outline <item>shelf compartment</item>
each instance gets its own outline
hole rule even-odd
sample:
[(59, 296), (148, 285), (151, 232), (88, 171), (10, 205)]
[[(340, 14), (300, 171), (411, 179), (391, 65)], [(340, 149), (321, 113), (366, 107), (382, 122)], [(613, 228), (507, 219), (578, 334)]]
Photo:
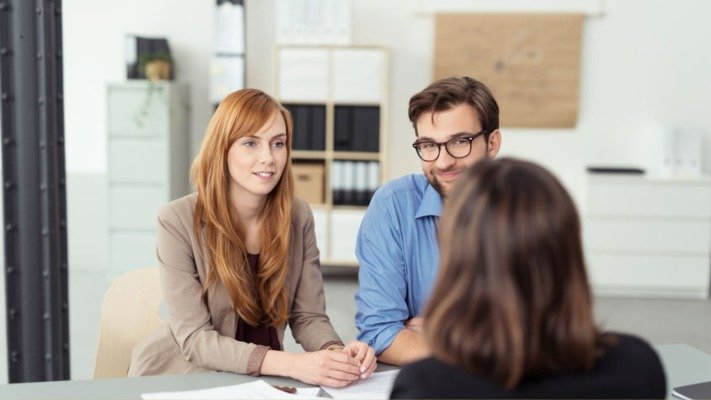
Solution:
[(316, 151), (321, 151), (325, 150), (326, 131), (326, 109), (325, 105), (291, 104), (283, 104), (289, 110), (292, 115), (294, 123), (293, 129), (292, 150)]
[(303, 199), (311, 204), (325, 204), (325, 165), (323, 161), (307, 160), (294, 160), (292, 163), (292, 173), (294, 180), (296, 196)]
[(380, 164), (378, 161), (348, 160), (333, 160), (331, 167), (331, 183), (332, 201), (334, 206), (367, 206), (375, 191), (379, 187), (380, 179)]
[(334, 119), (334, 151), (341, 151), (375, 152), (379, 152), (380, 130), (380, 108), (372, 106), (343, 106), (339, 105), (334, 107), (335, 118)]

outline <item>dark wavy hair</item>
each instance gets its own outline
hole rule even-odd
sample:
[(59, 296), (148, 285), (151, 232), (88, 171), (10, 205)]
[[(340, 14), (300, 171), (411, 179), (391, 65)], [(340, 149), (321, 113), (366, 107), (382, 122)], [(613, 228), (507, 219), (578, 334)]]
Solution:
[(588, 283), (581, 242), (580, 221), (572, 199), (557, 179), (542, 167), (533, 163), (509, 158), (482, 160), (468, 169), (459, 180), (445, 206), (439, 232), (440, 268), (437, 280), (424, 314), (426, 335), (435, 357), (481, 376), (489, 377), (508, 389), (515, 388), (524, 377), (562, 371), (586, 371), (594, 367), (596, 357), (603, 353), (605, 346), (614, 343), (614, 337), (602, 335), (594, 323), (591, 292)]
[(469, 77), (450, 77), (433, 82), (424, 89), (410, 98), (408, 110), (408, 116), (413, 125), (416, 135), (418, 135), (416, 123), (423, 113), (430, 113), (433, 119), (436, 112), (452, 109), (461, 104), (469, 104), (475, 109), (479, 117), (482, 128), (485, 132), (485, 137), (487, 144), (490, 133), (499, 128), (499, 106), (489, 88), (481, 82)]

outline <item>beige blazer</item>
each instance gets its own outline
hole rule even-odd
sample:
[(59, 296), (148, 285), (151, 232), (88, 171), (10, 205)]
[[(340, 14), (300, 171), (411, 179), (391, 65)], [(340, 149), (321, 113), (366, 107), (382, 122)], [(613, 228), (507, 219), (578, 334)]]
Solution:
[[(160, 278), (168, 313), (168, 322), (157, 331), (134, 348), (128, 376), (187, 373), (215, 370), (245, 374), (258, 375), (263, 358), (269, 348), (235, 340), (238, 318), (223, 287), (219, 284), (209, 292), (206, 307), (202, 300), (202, 283), (206, 278), (206, 263), (202, 256), (206, 251), (196, 252), (197, 243), (193, 228), (193, 217), (198, 194), (194, 193), (163, 206), (158, 215), (157, 248)], [(307, 352), (323, 349), (333, 344), (342, 344), (325, 313), (325, 302), (319, 255), (315, 240), (313, 216), (309, 207), (303, 200), (295, 199), (294, 203), (288, 273), (286, 285), (290, 313), (288, 323), (295, 339)], [(282, 344), (286, 324), (277, 327), (279, 340)]]

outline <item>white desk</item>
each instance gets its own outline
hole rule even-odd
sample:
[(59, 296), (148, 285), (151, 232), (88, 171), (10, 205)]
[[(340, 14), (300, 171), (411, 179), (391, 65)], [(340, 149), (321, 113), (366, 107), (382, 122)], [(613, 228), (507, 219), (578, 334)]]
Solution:
[(707, 298), (709, 294), (709, 280), (711, 273), (711, 179), (662, 179), (639, 176), (599, 175), (588, 175), (588, 202), (583, 218), (583, 233), (588, 272), (594, 292), (600, 295), (689, 298)]
[[(140, 393), (191, 390), (204, 389), (213, 387), (233, 385), (253, 381), (255, 377), (224, 372), (215, 372), (211, 373), (138, 377), (71, 381), (64, 381), (12, 384), (0, 386), (0, 399), (140, 399)], [(310, 386), (291, 379), (266, 377), (260, 377), (271, 384), (304, 387)]]
[[(140, 399), (140, 393), (202, 389), (212, 387), (232, 385), (252, 381), (254, 377), (221, 372), (213, 373), (109, 379), (12, 384), (0, 386), (0, 399)], [(657, 345), (655, 347), (662, 359), (667, 377), (668, 398), (672, 398), (670, 390), (674, 387), (711, 380), (711, 355), (684, 344)], [(291, 379), (267, 377), (261, 377), (270, 384), (276, 384), (303, 387), (309, 386)], [(393, 369), (392, 366), (378, 365), (378, 371)]]
[(672, 388), (711, 380), (711, 355), (688, 345), (682, 344), (671, 344), (667, 345), (660, 345), (654, 346), (658, 352), (663, 362), (667, 379), (667, 398), (679, 400), (671, 395)]

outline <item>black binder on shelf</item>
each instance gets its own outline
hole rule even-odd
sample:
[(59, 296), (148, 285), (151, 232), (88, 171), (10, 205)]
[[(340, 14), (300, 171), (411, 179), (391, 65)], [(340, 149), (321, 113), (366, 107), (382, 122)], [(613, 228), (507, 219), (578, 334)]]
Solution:
[(677, 387), (672, 389), (672, 395), (680, 398), (689, 400), (706, 399), (711, 399), (711, 381), (694, 384)]
[(378, 152), (379, 148), (380, 108), (376, 106), (349, 106), (341, 105), (335, 107), (334, 130), (334, 150), (339, 151)]
[(312, 127), (311, 144), (311, 149), (321, 151), (325, 150), (325, 143), (326, 129), (325, 125), (326, 115), (325, 107), (321, 106), (312, 106), (310, 113), (310, 122)]
[(352, 122), (350, 134), (350, 146), (352, 151), (368, 151), (369, 145), (369, 131), (368, 131), (370, 123), (367, 118), (371, 117), (357, 107), (353, 107), (351, 111), (352, 118)]
[(378, 107), (354, 107), (354, 126), (353, 130), (354, 136), (353, 146), (355, 151), (375, 152), (379, 152), (379, 139), (380, 111)]
[(305, 105), (283, 104), (290, 112), (294, 121), (292, 147), (295, 150), (320, 151), (325, 150), (325, 106), (315, 105)]
[(353, 124), (352, 117), (352, 113), (348, 112), (347, 108), (340, 106), (335, 106), (334, 129), (334, 149), (337, 151), (352, 151), (350, 143), (351, 132)]
[(308, 143), (309, 129), (308, 120), (303, 109), (293, 106), (287, 106), (292, 115), (293, 123), (292, 148), (295, 150), (308, 150)]

